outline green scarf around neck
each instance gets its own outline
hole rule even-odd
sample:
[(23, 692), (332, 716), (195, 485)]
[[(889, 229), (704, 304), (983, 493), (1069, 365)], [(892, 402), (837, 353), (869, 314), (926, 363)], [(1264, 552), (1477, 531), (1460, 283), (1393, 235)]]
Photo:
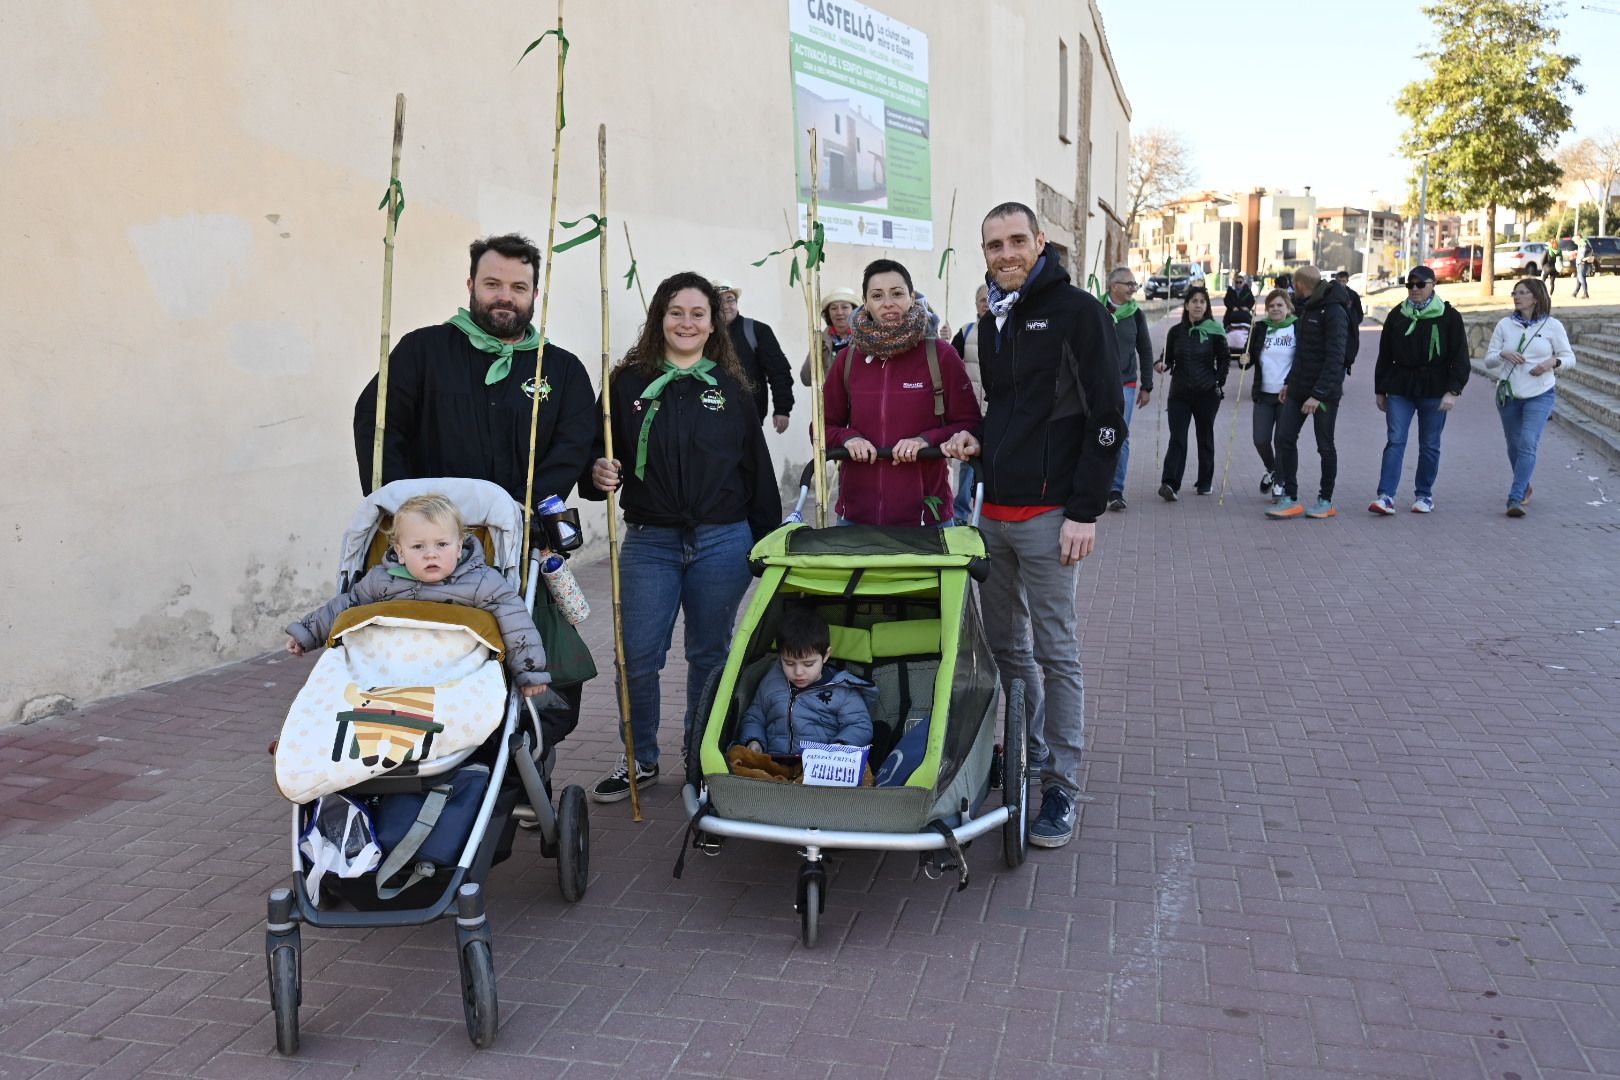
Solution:
[(1279, 330), (1292, 325), (1299, 320), (1296, 315), (1291, 314), (1280, 320), (1273, 320), (1268, 317), (1261, 320), (1262, 324), (1272, 330)]
[(1112, 309), (1113, 320), (1116, 324), (1120, 323), (1133, 316), (1140, 307), (1134, 299)]
[(1225, 330), (1221, 323), (1206, 316), (1202, 322), (1189, 326), (1189, 334), (1196, 334), (1201, 342), (1206, 342), (1211, 335), (1225, 336)]
[[(1410, 336), (1417, 328), (1421, 320), (1438, 320), (1443, 313), (1445, 304), (1437, 298), (1433, 298), (1423, 309), (1416, 309), (1409, 300), (1402, 302), (1399, 308), (1401, 314), (1410, 321), (1403, 336)], [(1441, 352), (1439, 322), (1433, 322), (1431, 326), (1430, 342), (1427, 359), (1434, 360)]]
[(491, 364), (485, 377), (485, 385), (492, 385), (503, 380), (511, 370), (513, 352), (538, 349), (540, 345), (538, 332), (532, 323), (528, 324), (520, 341), (513, 343), (505, 342), (489, 334), (474, 322), (469, 311), (462, 307), (447, 323), (463, 331), (472, 345), (480, 351), (494, 355), (496, 359)]
[(651, 382), (639, 396), (640, 400), (649, 401), (638, 436), (635, 471), (637, 478), (644, 481), (650, 433), (654, 418), (661, 407), (661, 395), (671, 382), (684, 378), (694, 378), (711, 386), (718, 385), (711, 373), (717, 365), (711, 360), (704, 357), (689, 367), (682, 368), (667, 360), (663, 362), (662, 373)]

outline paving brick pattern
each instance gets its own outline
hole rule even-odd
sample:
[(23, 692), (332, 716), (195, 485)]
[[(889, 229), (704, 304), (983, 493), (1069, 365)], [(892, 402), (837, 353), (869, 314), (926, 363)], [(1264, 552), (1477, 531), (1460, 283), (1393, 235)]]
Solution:
[[(969, 850), (974, 880), (964, 893), (920, 875), (914, 857), (835, 854), (821, 946), (798, 945), (791, 850), (736, 842), (670, 877), (684, 822), (672, 782), (648, 790), (639, 826), (624, 806), (593, 809), (592, 881), (584, 901), (569, 907), (531, 837), (489, 882), (503, 1023), (495, 1049), (475, 1052), (465, 1037), (450, 926), (350, 934), (306, 931), (302, 1054), (276, 1056), (262, 958), (264, 895), (289, 876), (288, 818), (264, 751), (308, 663), (267, 655), (0, 734), (0, 1077), (666, 1077), (1339, 1078), (1573, 1078), (1620, 1074), (1620, 480), (1557, 428), (1547, 434), (1530, 518), (1505, 520), (1506, 462), (1486, 387), (1473, 385), (1449, 426), (1435, 515), (1368, 516), (1382, 434), (1370, 400), (1370, 365), (1355, 374), (1340, 423), (1342, 516), (1326, 522), (1265, 522), (1242, 412), (1231, 494), (1163, 505), (1154, 497), (1157, 406), (1139, 417), (1127, 513), (1110, 515), (1081, 579), (1090, 735), (1081, 830), (1075, 843), (1006, 872), (994, 839)], [(589, 783), (615, 757), (612, 684), (599, 679), (560, 765), (563, 780)], [(666, 706), (678, 716), (682, 678), (671, 662)], [(596, 617), (589, 636), (607, 659), (609, 623)], [(605, 599), (605, 571), (586, 569), (586, 587)]]

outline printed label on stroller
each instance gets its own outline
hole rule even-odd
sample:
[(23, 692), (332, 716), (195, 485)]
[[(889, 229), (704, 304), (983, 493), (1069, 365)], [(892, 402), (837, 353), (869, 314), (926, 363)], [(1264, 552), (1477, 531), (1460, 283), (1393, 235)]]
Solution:
[(801, 758), (803, 766), (803, 781), (806, 785), (823, 786), (859, 786), (865, 774), (869, 748), (808, 742), (802, 742), (801, 747)]

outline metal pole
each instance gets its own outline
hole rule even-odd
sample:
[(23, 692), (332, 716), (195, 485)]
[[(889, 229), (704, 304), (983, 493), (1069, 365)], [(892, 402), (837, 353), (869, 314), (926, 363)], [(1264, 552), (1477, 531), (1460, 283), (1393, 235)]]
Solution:
[(1418, 256), (1416, 265), (1426, 265), (1428, 256), (1428, 245), (1426, 211), (1429, 162), (1429, 154), (1433, 151), (1428, 151), (1423, 154), (1423, 170), (1420, 183), (1420, 198), (1418, 232)]

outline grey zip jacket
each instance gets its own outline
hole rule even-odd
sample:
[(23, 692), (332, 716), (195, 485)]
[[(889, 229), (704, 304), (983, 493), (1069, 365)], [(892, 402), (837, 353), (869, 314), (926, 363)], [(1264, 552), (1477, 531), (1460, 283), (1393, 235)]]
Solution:
[(792, 687), (778, 663), (762, 679), (753, 702), (745, 712), (738, 734), (738, 741), (744, 744), (757, 739), (769, 754), (799, 753), (803, 741), (869, 747), (874, 739), (870, 709), (877, 705), (877, 690), (872, 684), (846, 671), (826, 669), (821, 680), (801, 690)]
[(481, 544), (473, 538), (464, 539), (460, 561), (447, 579), (433, 584), (390, 574), (389, 569), (402, 566), (391, 547), (382, 564), (371, 569), (347, 591), (285, 629), (307, 651), (324, 645), (339, 615), (348, 608), (390, 600), (411, 600), (454, 604), (486, 610), (495, 616), (505, 645), (507, 670), (519, 687), (550, 684), (551, 677), (546, 668), (546, 656), (533, 617), (504, 576), (486, 564)]

